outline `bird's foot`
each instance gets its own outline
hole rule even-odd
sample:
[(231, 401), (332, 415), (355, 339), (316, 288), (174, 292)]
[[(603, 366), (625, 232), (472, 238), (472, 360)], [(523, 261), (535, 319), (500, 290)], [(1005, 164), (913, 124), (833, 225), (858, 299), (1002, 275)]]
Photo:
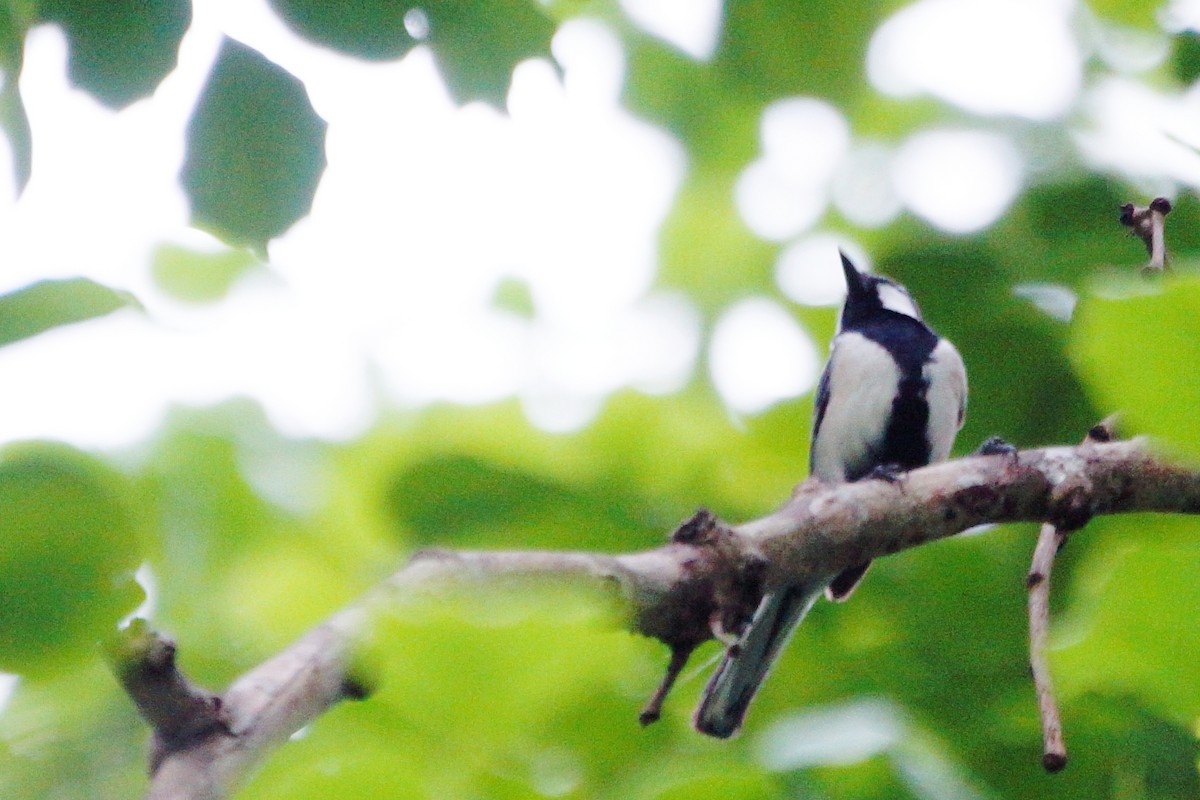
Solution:
[(868, 480), (880, 480), (889, 483), (897, 483), (902, 479), (906, 471), (901, 465), (894, 463), (888, 463), (875, 466), (863, 477)]
[(999, 436), (991, 436), (982, 443), (976, 451), (977, 455), (985, 456), (1002, 455), (1013, 456), (1018, 452), (1016, 447)]

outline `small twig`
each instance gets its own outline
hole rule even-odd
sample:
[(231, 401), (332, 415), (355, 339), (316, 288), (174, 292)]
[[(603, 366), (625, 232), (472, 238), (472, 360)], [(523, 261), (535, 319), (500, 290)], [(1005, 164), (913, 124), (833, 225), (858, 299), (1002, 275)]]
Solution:
[(1166, 267), (1165, 226), (1165, 217), (1172, 209), (1170, 201), (1162, 196), (1153, 200), (1148, 207), (1138, 207), (1131, 203), (1122, 206), (1120, 220), (1122, 224), (1130, 228), (1132, 233), (1143, 240), (1151, 260), (1142, 269), (1143, 273), (1162, 272)]
[(704, 546), (721, 569), (716, 570), (712, 580), (701, 580), (696, 588), (678, 599), (688, 608), (687, 618), (676, 616), (667, 627), (652, 617), (644, 617), (639, 626), (643, 633), (656, 636), (670, 647), (671, 657), (662, 680), (638, 717), (643, 727), (659, 720), (665, 699), (696, 648), (712, 637), (734, 648), (739, 636), (728, 632), (728, 625), (740, 631), (753, 613), (762, 594), (761, 578), (762, 564), (758, 559), (743, 552), (736, 546), (728, 527), (709, 510), (701, 508), (690, 518), (679, 525), (669, 538), (673, 544), (687, 547)]
[(1066, 766), (1067, 758), (1060, 717), (1046, 660), (1045, 652), (1049, 621), (1049, 591), (1051, 570), (1056, 553), (1067, 539), (1054, 525), (1047, 523), (1042, 525), (1027, 579), (1030, 639), (1030, 668), (1035, 687), (1043, 732), (1044, 747), (1042, 761), (1044, 768), (1049, 772), (1058, 772)]
[(153, 732), (149, 771), (152, 776), (167, 756), (190, 746), (193, 742), (216, 733), (229, 734), (229, 725), (220, 697), (195, 685), (178, 669), (175, 658), (176, 646), (149, 627), (144, 620), (135, 619), (106, 645), (106, 654), (118, 679)]
[[(1044, 523), (1041, 528), (1027, 579), (1030, 640), (1030, 668), (1036, 692), (1044, 742), (1042, 762), (1046, 772), (1059, 772), (1068, 764), (1061, 720), (1045, 653), (1049, 624), (1049, 606), (1050, 578), (1055, 557), (1067, 541), (1068, 532), (1051, 523)], [(1112, 440), (1116, 417), (1110, 417), (1088, 431), (1085, 443), (1106, 442)]]
[(687, 663), (695, 646), (673, 646), (671, 650), (671, 657), (663, 678), (656, 690), (639, 715), (639, 721), (642, 726), (647, 726), (660, 719), (663, 704), (677, 678)]

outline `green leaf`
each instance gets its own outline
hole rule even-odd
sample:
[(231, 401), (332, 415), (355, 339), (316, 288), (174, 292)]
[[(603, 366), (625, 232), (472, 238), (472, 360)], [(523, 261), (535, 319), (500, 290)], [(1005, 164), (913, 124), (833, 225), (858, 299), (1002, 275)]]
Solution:
[(539, 57), (552, 60), (550, 42), (555, 30), (555, 23), (532, 0), (432, 0), (421, 5), (429, 21), (428, 41), (451, 93), (461, 103), (482, 100), (503, 109), (513, 69), (522, 60)]
[(138, 99), (149, 95), (175, 66), (179, 44), (191, 20), (190, 0), (41, 0), (38, 9), (41, 20), (62, 24), (70, 44), (69, 72), (72, 81), (110, 107), (121, 108)]
[(7, 136), (12, 154), (14, 179), (18, 192), (23, 191), (31, 176), (32, 162), (32, 141), (28, 119), (20, 93), (18, 84), (19, 70), (4, 70), (4, 85), (0, 92), (0, 125)]
[(31, 175), (32, 149), (30, 128), (19, 87), (19, 80), (23, 63), (24, 37), (28, 22), (13, 2), (0, 3), (0, 124), (8, 138), (12, 153), (14, 178), (19, 192), (23, 190)]
[(141, 533), (129, 484), (97, 460), (63, 445), (33, 443), (9, 446), (0, 455), (0, 557), (0, 670), (38, 674), (83, 656), (144, 598), (132, 575), (141, 560)]
[(1170, 63), (1173, 73), (1184, 85), (1190, 85), (1200, 77), (1200, 34), (1193, 31), (1184, 31), (1174, 36)]
[(218, 300), (225, 296), (238, 278), (260, 265), (259, 261), (250, 251), (231, 249), (215, 253), (200, 252), (173, 245), (162, 245), (156, 249), (153, 257), (152, 272), (158, 285), (170, 295), (180, 300), (200, 303)]
[(1088, 0), (1087, 4), (1095, 14), (1106, 21), (1140, 29), (1157, 31), (1161, 30), (1157, 17), (1159, 10), (1164, 4), (1161, 0)]
[(1054, 673), (1069, 697), (1095, 692), (1134, 696), (1169, 719), (1194, 719), (1200, 712), (1200, 629), (1188, 623), (1200, 606), (1200, 586), (1195, 579), (1196, 565), (1200, 560), (1200, 521), (1185, 516), (1139, 515), (1095, 520), (1086, 533), (1103, 543), (1089, 550), (1072, 583), (1073, 602), (1056, 629), (1056, 636), (1071, 643), (1053, 655)]
[(220, 236), (230, 243), (265, 250), (267, 240), (279, 235), (310, 210), (314, 192), (326, 164), (325, 149), (326, 124), (314, 111), (302, 82), (252, 49), (231, 39), (226, 39), (188, 126), (186, 156), (180, 180), (190, 200), (193, 223)]
[(497, 308), (506, 310), (525, 319), (532, 319), (535, 315), (536, 310), (530, 286), (526, 281), (514, 278), (508, 278), (498, 283), (491, 303)]
[(0, 297), (0, 345), (9, 344), (38, 334), (53, 328), (102, 316), (124, 307), (140, 306), (131, 295), (111, 289), (84, 278), (41, 281)]
[(392, 0), (360, 0), (354, 3), (331, 3), (326, 0), (270, 0), (271, 5), (279, 16), (292, 28), (305, 37), (319, 44), (364, 58), (384, 60), (402, 57), (416, 43), (405, 26), (405, 18), (411, 9), (410, 5)]
[(1156, 436), (1180, 454), (1200, 459), (1200, 396), (1196, 394), (1193, 366), (1200, 362), (1200, 278), (1190, 277), (1169, 280), (1158, 287), (1138, 279), (1122, 287), (1113, 282), (1103, 294), (1096, 292), (1080, 300), (1073, 324), (1070, 350), (1072, 358), (1102, 414), (1120, 410), (1131, 429)]

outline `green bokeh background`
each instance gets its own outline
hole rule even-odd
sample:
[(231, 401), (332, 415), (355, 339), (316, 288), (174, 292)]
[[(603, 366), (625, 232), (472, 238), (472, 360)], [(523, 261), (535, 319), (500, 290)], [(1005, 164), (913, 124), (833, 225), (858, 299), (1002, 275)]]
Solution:
[[(1027, 667), (1023, 580), (1035, 538), (1032, 526), (1006, 526), (881, 559), (850, 604), (815, 608), (758, 698), (743, 736), (716, 743), (690, 731), (689, 714), (705, 675), (688, 671), (656, 726), (641, 730), (636, 717), (668, 657), (661, 645), (626, 633), (606, 610), (567, 592), (496, 594), (401, 610), (380, 625), (367, 653), (380, 689), (367, 701), (337, 707), (280, 750), (238, 795), (243, 798), (930, 798), (1200, 798), (1195, 724), (1200, 713), (1199, 530), (1194, 519), (1133, 516), (1096, 521), (1072, 539), (1055, 569), (1051, 663), (1061, 691), (1071, 766), (1055, 777), (1040, 770), (1040, 733)], [(418, 547), (636, 549), (653, 547), (699, 504), (737, 521), (774, 509), (805, 472), (810, 395), (734, 420), (700, 368), (686, 388), (665, 397), (618, 391), (586, 429), (562, 436), (532, 428), (515, 402), (388, 412), (360, 439), (336, 444), (283, 437), (249, 401), (174, 411), (152, 439), (127, 452), (87, 455), (55, 443), (25, 443), (0, 455), (1, 666), (23, 675), (0, 719), (0, 797), (66, 799), (134, 797), (144, 790), (144, 728), (91, 647), (141, 600), (129, 577), (144, 562), (155, 578), (155, 622), (179, 641), (182, 667), (199, 682), (218, 689), (381, 580)], [(996, 433), (1022, 446), (1071, 442), (1113, 409), (1178, 459), (1200, 458), (1200, 281), (1200, 206), (1185, 192), (1167, 222), (1174, 272), (1164, 283), (1136, 276), (1144, 255), (1115, 223), (1121, 203), (1148, 200), (1143, 189), (1083, 164), (1058, 123), (1024, 123), (1048, 163), (998, 222), (978, 234), (951, 238), (906, 215), (878, 230), (858, 230), (831, 209), (822, 224), (853, 235), (920, 299), (925, 314), (959, 345), (971, 372), (971, 409), (960, 452)], [(779, 247), (752, 235), (734, 209), (733, 181), (758, 152), (758, 117), (769, 102), (793, 95), (821, 96), (845, 113), (855, 131), (891, 142), (940, 122), (1009, 131), (1008, 121), (975, 117), (927, 98), (903, 102), (879, 96), (865, 80), (863, 62), (869, 36), (901, 3), (816, 4), (783, 0), (728, 0), (714, 59), (699, 64), (638, 30), (611, 1), (426, 3), (430, 46), (456, 100), (502, 103), (513, 66), (526, 57), (547, 56), (556, 25), (581, 15), (601, 18), (619, 34), (629, 56), (624, 104), (680, 139), (690, 171), (661, 234), (658, 285), (684, 291), (710, 321), (732, 302), (753, 294), (780, 297), (771, 275)], [(305, 212), (324, 163), (323, 129), (299, 82), (249, 48), (230, 45), (189, 131), (186, 178), (195, 221), (256, 252)], [(67, 0), (0, 2), (0, 67), (15, 76), (26, 29), (42, 19), (62, 24), (72, 45), (71, 80), (113, 107), (147, 95), (170, 67), (191, 8), (185, 3), (113, 4)], [(373, 60), (400, 57), (414, 46), (393, 3), (326, 4), (277, 0), (270, 5), (291, 28), (321, 44)], [(41, 282), (0, 299), (2, 345), (135, 304), (137, 300), (84, 280)], [(193, 302), (220, 302), (242, 273), (270, 268), (244, 248), (216, 256), (148, 242), (153, 274), (168, 293)], [(1161, 32), (1155, 3), (1095, 1), (1090, 23), (1164, 38), (1174, 56), (1130, 79), (1175, 95), (1197, 78), (1196, 35)], [(1041, 312), (1012, 289), (1030, 281), (1062, 284), (1081, 298), (1070, 324)], [(0, 89), (0, 118), (21, 174), (28, 170), (28, 132), (15, 80)], [(228, 129), (267, 97), (278, 108), (255, 119), (259, 149), (240, 153)], [(817, 342), (829, 339), (832, 309), (793, 309)], [(503, 284), (496, 303), (536, 315), (525, 286)], [(1086, 65), (1093, 79), (1111, 69), (1097, 60)]]

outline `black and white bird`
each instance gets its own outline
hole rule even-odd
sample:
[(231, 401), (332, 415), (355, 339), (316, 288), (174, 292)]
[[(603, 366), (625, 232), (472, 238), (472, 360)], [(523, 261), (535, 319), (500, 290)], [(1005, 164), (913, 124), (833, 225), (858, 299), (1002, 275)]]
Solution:
[[(883, 277), (862, 273), (841, 253), (848, 293), (829, 357), (817, 389), (810, 459), (810, 474), (824, 482), (854, 482), (877, 474), (884, 477), (946, 459), (965, 416), (967, 389), (965, 366), (956, 348), (926, 325), (913, 299), (902, 285)], [(750, 703), (787, 640), (822, 592), (831, 600), (845, 600), (870, 566), (868, 561), (835, 574), (793, 575), (785, 585), (770, 586), (741, 639), (726, 655), (704, 691), (694, 722), (699, 731), (725, 739), (739, 730)]]

